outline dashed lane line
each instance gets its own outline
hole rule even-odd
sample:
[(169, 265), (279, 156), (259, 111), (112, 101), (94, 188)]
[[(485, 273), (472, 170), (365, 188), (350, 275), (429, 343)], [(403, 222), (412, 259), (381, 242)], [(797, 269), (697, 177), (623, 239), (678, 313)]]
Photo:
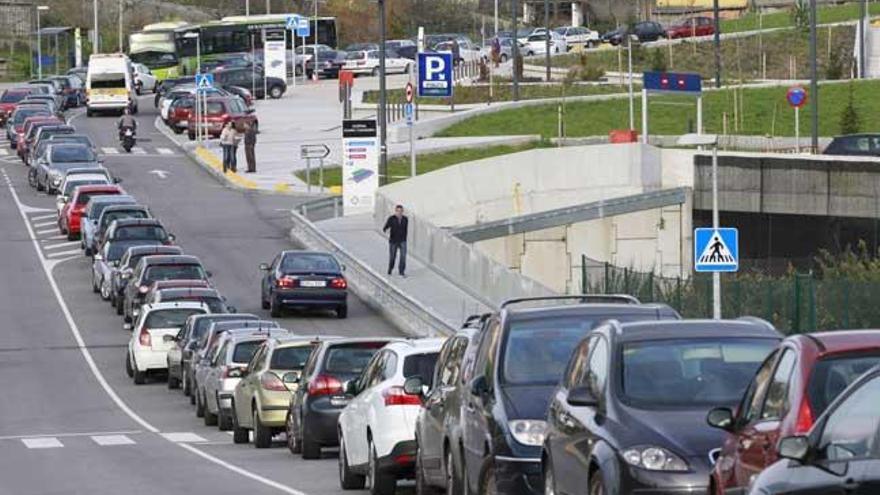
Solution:
[(76, 437), (104, 435), (132, 435), (144, 432), (141, 430), (128, 430), (124, 431), (89, 432), (69, 433), (34, 434), (24, 435), (0, 436), (0, 441), (7, 440), (19, 440), (27, 438), (36, 438), (53, 437), (57, 438)]
[(29, 449), (37, 449), (60, 448), (64, 446), (56, 437), (41, 437), (39, 438), (24, 438), (20, 441)]
[(134, 445), (136, 442), (127, 436), (125, 435), (101, 435), (99, 436), (92, 436), (90, 437), (94, 442), (100, 446)]

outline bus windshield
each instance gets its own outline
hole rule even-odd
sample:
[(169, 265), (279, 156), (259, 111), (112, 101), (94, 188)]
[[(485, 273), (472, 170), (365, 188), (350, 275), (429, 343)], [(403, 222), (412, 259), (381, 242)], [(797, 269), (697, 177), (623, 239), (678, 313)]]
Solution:
[(174, 31), (159, 31), (155, 32), (141, 32), (131, 34), (129, 38), (130, 53), (130, 57), (133, 62), (143, 64), (151, 69), (155, 69), (169, 67), (177, 64), (178, 59), (175, 53), (175, 47), (174, 40), (175, 36)]
[(156, 69), (174, 66), (177, 65), (178, 60), (174, 52), (165, 52), (153, 50), (149, 50), (143, 52), (131, 53), (130, 58), (133, 62), (145, 65), (146, 66), (151, 69)]

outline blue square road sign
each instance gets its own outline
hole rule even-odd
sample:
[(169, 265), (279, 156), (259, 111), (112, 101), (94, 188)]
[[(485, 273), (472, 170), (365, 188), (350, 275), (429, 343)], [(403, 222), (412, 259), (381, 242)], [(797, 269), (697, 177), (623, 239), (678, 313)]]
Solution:
[(195, 74), (195, 83), (198, 91), (204, 91), (212, 89), (214, 85), (214, 78), (213, 74), (207, 73), (203, 74)]
[(418, 53), (418, 96), (423, 97), (451, 97), (453, 92), (453, 66), (452, 53), (438, 52), (440, 53)]
[(694, 232), (694, 267), (696, 272), (738, 272), (739, 264), (738, 237), (738, 228), (696, 228)]

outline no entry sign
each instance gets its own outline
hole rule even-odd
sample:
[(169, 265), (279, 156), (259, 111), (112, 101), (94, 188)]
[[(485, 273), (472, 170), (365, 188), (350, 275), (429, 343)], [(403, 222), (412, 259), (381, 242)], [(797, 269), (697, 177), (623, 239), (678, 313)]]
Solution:
[(786, 98), (790, 106), (794, 108), (799, 108), (806, 104), (807, 100), (807, 94), (805, 89), (799, 86), (795, 86), (788, 89), (786, 96)]

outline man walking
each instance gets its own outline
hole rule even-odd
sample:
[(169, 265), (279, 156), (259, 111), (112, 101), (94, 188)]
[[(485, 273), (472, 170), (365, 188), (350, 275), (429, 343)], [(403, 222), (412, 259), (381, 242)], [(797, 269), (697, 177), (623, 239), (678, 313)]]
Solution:
[(247, 173), (256, 173), (255, 154), (255, 148), (257, 137), (257, 130), (254, 123), (247, 123), (245, 129), (244, 140), (245, 156), (247, 164)]
[(391, 275), (394, 268), (398, 250), (400, 253), (400, 259), (398, 269), (401, 276), (405, 278), (407, 246), (408, 218), (403, 214), (404, 210), (402, 205), (395, 206), (395, 213), (388, 218), (383, 228), (383, 232), (389, 232), (389, 260), (388, 275)]

